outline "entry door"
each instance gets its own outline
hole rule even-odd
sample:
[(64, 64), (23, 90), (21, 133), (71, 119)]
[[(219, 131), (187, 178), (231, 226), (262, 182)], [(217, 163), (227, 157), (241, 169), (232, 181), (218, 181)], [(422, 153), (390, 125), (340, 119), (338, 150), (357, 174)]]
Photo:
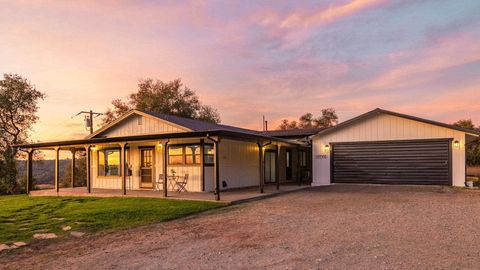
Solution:
[(271, 183), (276, 181), (276, 151), (274, 151), (266, 150), (264, 156), (264, 182), (267, 183)]
[(292, 180), (292, 153), (291, 149), (286, 149), (286, 180)]
[(140, 159), (141, 162), (140, 167), (140, 187), (143, 188), (153, 188), (153, 175), (154, 153), (154, 149), (152, 148), (141, 148), (140, 151), (141, 158)]

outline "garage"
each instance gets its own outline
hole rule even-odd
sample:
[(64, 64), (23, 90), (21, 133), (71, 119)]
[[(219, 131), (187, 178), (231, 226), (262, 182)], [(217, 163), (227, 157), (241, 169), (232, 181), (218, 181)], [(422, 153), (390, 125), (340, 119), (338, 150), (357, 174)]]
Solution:
[(381, 184), (411, 184), (434, 185), (451, 185), (451, 140), (412, 140), (410, 141), (392, 141), (364, 142), (332, 143), (332, 183), (358, 183)]
[(309, 137), (312, 144), (312, 186), (319, 186), (337, 184), (391, 184), (436, 185), (465, 186), (466, 174), (466, 145), (476, 140), (480, 136), (478, 132), (445, 123), (381, 109), (376, 109), (320, 131)]

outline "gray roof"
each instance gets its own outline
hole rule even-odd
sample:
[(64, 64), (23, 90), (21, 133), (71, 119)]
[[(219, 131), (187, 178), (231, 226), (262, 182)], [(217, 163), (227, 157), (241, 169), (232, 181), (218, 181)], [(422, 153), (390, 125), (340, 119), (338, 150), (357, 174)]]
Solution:
[(172, 123), (185, 127), (194, 131), (227, 131), (243, 133), (248, 134), (255, 135), (270, 136), (258, 131), (247, 129), (226, 125), (221, 124), (217, 124), (205, 121), (193, 119), (172, 115), (157, 113), (146, 111), (139, 110), (139, 111)]
[(457, 126), (440, 122), (435, 121), (404, 114), (386, 110), (379, 108), (373, 110), (338, 124), (334, 126), (321, 131), (315, 135), (319, 135), (329, 133), (350, 125), (354, 124), (367, 118), (380, 114), (385, 114), (403, 118), (411, 120), (425, 123), (455, 130), (478, 136), (480, 134), (478, 131), (467, 129)]
[(313, 135), (325, 129), (326, 128), (307, 128), (305, 129), (299, 129), (279, 130), (273, 130), (265, 132), (264, 134), (275, 137), (304, 137)]

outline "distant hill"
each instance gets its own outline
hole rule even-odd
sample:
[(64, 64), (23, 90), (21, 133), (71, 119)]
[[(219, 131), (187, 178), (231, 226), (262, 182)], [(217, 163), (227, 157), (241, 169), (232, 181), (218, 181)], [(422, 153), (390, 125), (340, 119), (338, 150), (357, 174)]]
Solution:
[[(33, 176), (36, 184), (54, 184), (55, 164), (55, 160), (33, 160)], [(18, 160), (17, 163), (18, 179), (22, 179), (26, 177), (26, 160)], [(71, 160), (60, 160), (59, 162), (60, 174), (61, 172), (60, 179), (64, 178), (64, 173), (67, 167)]]

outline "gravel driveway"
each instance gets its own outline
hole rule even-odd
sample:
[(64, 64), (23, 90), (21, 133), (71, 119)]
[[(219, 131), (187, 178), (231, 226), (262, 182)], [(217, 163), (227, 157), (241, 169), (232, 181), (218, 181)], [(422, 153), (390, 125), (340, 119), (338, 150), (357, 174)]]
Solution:
[(307, 190), (209, 212), (185, 219), (118, 232), (79, 239), (65, 239), (45, 247), (34, 246), (14, 254), (0, 255), (0, 268), (44, 268), (95, 269), (99, 268), (142, 269), (176, 268), (183, 269), (231, 269), (262, 268), (297, 269), (328, 268), (333, 269), (424, 268), (480, 268), (480, 192), (449, 188), (435, 187), (338, 185)]

